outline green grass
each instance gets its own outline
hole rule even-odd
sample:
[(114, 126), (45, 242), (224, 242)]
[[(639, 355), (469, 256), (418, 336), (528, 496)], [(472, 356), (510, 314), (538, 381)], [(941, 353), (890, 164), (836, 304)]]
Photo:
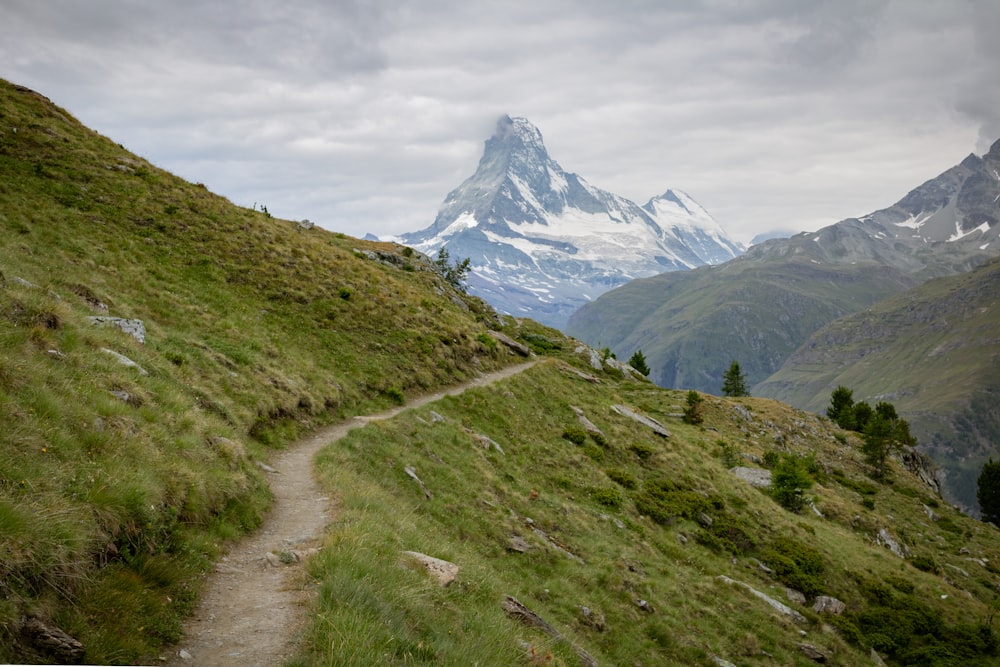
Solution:
[[(873, 645), (889, 658), (911, 655), (895, 644), (882, 644), (873, 618), (881, 611), (867, 597), (865, 581), (894, 580), (941, 630), (924, 653), (966, 655), (961, 638), (987, 624), (995, 595), (987, 571), (967, 580), (926, 572), (873, 544), (878, 528), (887, 527), (918, 556), (923, 552), (962, 568), (961, 545), (990, 559), (998, 552), (995, 532), (945, 507), (938, 523), (929, 522), (922, 506), (929, 499), (916, 480), (897, 468), (893, 486), (876, 485), (877, 512), (862, 507), (865, 465), (856, 445), (837, 442), (824, 420), (763, 399), (741, 399), (754, 416), (748, 433), (731, 400), (708, 397), (703, 427), (688, 426), (671, 416), (686, 394), (603, 374), (597, 386), (566, 370), (569, 355), (497, 385), (479, 389), (356, 431), (322, 452), (317, 462), (323, 482), (340, 500), (339, 516), (311, 573), (324, 587), (304, 652), (295, 664), (525, 664), (516, 647), (548, 641), (542, 633), (510, 624), (499, 603), (511, 594), (604, 664), (708, 664), (713, 655), (741, 664), (810, 664), (798, 648), (800, 630), (846, 665), (865, 662)], [(836, 470), (808, 493), (822, 517), (809, 510), (795, 515), (728, 473), (717, 452), (720, 438), (748, 454), (762, 456), (782, 433), (799, 456), (815, 460), (817, 470)], [(415, 550), (456, 562), (462, 568), (458, 581), (442, 591), (421, 573), (398, 567), (401, 551)], [(848, 603), (853, 625), (839, 631), (809, 609), (785, 600), (785, 585), (794, 585), (808, 596), (833, 595)], [(570, 406), (580, 407), (606, 434), (603, 460), (597, 461), (563, 435), (577, 424)], [(795, 607), (809, 619), (805, 627), (782, 619), (755, 598), (717, 582), (718, 574), (743, 581)], [(673, 436), (667, 441), (609, 409), (616, 402), (642, 406), (649, 415), (668, 424)], [(479, 652), (476, 638), (461, 632), (467, 614), (494, 629)], [(501, 444), (505, 455), (478, 446), (476, 435), (486, 435)], [(988, 665), (996, 659), (987, 644), (976, 644), (975, 659)], [(431, 493), (430, 499), (403, 471), (412, 465)], [(525, 554), (508, 548), (513, 535), (532, 546)], [(366, 649), (360, 639), (367, 635), (384, 638)], [(565, 649), (555, 660), (579, 664)], [(591, 620), (597, 612), (604, 618), (599, 631)], [(606, 490), (615, 489), (617, 502), (607, 502)], [(637, 606), (646, 599), (653, 614)], [(434, 423), (430, 410), (446, 417)]]
[[(86, 645), (88, 662), (151, 661), (177, 634), (179, 620), (189, 609), (201, 576), (230, 540), (257, 526), (271, 496), (255, 463), (317, 425), (392, 405), (411, 395), (453, 384), (514, 360), (485, 333), (495, 315), (482, 302), (452, 291), (428, 262), (395, 245), (366, 242), (317, 229), (299, 233), (294, 223), (243, 208), (161, 170), (84, 127), (45, 98), (0, 81), (0, 427), (0, 523), (0, 661), (31, 655), (18, 636), (19, 619), (30, 614), (54, 620)], [(141, 319), (148, 330), (145, 345), (112, 327), (95, 327), (88, 318), (96, 314)], [(377, 251), (387, 258), (406, 256), (410, 271), (355, 251)], [(127, 356), (148, 373), (126, 367), (104, 349)]]
[[(934, 522), (923, 508), (935, 499), (894, 462), (891, 485), (867, 482), (857, 439), (830, 430), (827, 421), (766, 399), (704, 399), (702, 425), (685, 425), (677, 416), (687, 394), (592, 369), (576, 342), (536, 323), (499, 318), (483, 303), (452, 290), (427, 261), (399, 246), (359, 241), (244, 209), (156, 168), (82, 126), (46, 99), (0, 82), (0, 578), (0, 662), (52, 662), (18, 634), (23, 617), (40, 616), (84, 642), (88, 663), (150, 663), (179, 637), (181, 619), (192, 610), (204, 575), (230, 542), (258, 526), (271, 497), (256, 464), (316, 426), (395, 405), (408, 398), (519, 360), (487, 332), (497, 325), (547, 358), (523, 375), (355, 430), (318, 457), (318, 473), (338, 504), (322, 550), (308, 565), (319, 592), (296, 664), (579, 664), (571, 642), (605, 664), (710, 664), (714, 655), (738, 664), (806, 664), (799, 630), (845, 665), (865, 661), (872, 646), (903, 663), (911, 633), (878, 625), (890, 613), (907, 612), (925, 634), (911, 646), (942, 655), (964, 644), (963, 660), (990, 664), (988, 642), (1000, 545), (996, 532), (939, 503)], [(794, 515), (727, 472), (726, 462), (776, 453), (776, 448), (817, 461), (809, 507)], [(722, 574), (783, 600), (787, 582), (844, 599), (850, 612), (835, 628), (802, 605), (804, 627), (782, 618), (749, 593), (718, 581)], [(444, 589), (402, 560), (407, 549), (457, 562), (460, 578)], [(557, 628), (565, 642), (509, 619), (500, 606), (510, 594)], [(146, 344), (88, 320), (99, 313), (144, 320)], [(610, 409), (621, 402), (668, 425), (668, 440)], [(874, 543), (882, 527), (910, 549), (903, 560)], [(580, 408), (604, 432), (583, 437), (573, 407)], [(106, 348), (127, 356), (147, 372), (124, 366)], [(404, 472), (413, 465), (431, 497)], [(510, 548), (513, 536), (530, 545), (524, 554)], [(891, 598), (872, 583), (889, 582)], [(692, 369), (704, 351), (692, 348)]]

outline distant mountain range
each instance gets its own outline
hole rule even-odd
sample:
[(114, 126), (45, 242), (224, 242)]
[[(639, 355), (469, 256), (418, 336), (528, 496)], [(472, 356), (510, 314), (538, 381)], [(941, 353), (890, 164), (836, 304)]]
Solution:
[[(816, 410), (838, 382), (858, 382), (860, 396), (899, 395), (917, 378), (932, 388), (941, 378), (937, 363), (911, 358), (906, 382), (882, 344), (871, 340), (874, 336), (900, 335), (899, 347), (916, 346), (929, 334), (921, 329), (896, 327), (887, 310), (884, 321), (872, 315), (878, 302), (936, 277), (961, 275), (1000, 255), (1000, 140), (982, 158), (974, 155), (915, 189), (894, 205), (863, 217), (848, 219), (815, 232), (753, 245), (743, 256), (721, 265), (638, 280), (608, 293), (571, 316), (566, 331), (585, 341), (607, 345), (622, 359), (642, 348), (654, 381), (664, 386), (690, 388), (720, 394), (723, 374), (732, 360), (739, 360), (755, 395), (776, 396), (797, 406)], [(969, 398), (1000, 380), (970, 370), (954, 390), (961, 396), (935, 418), (951, 424), (970, 405)], [(936, 305), (923, 304), (921, 312), (937, 330), (961, 332), (947, 290)], [(991, 369), (1000, 347), (995, 340), (981, 358), (950, 357), (952, 363)], [(852, 327), (850, 334), (831, 327), (821, 339), (809, 337), (828, 324), (853, 313), (860, 315), (837, 323)], [(938, 351), (939, 356), (965, 348), (958, 333)], [(852, 354), (830, 352), (832, 330), (848, 347)], [(977, 291), (983, 309), (996, 303), (996, 291)], [(908, 417), (915, 417), (927, 407), (900, 401)], [(919, 419), (926, 427), (916, 435), (930, 442), (932, 422)], [(849, 356), (858, 368), (844, 368)], [(953, 435), (944, 435), (940, 443), (953, 442)], [(943, 443), (936, 451), (939, 455), (951, 446)]]
[(433, 224), (424, 230), (403, 235), (396, 240), (431, 255), (445, 246), (452, 258), (471, 258), (470, 290), (490, 302), (496, 309), (562, 329), (571, 312), (610, 289), (637, 278), (727, 261), (745, 251), (690, 195), (671, 189), (641, 205), (592, 185), (576, 174), (567, 172), (547, 154), (540, 131), (526, 119), (503, 116), (499, 120), (494, 134), (487, 142), (476, 172), (447, 196)]

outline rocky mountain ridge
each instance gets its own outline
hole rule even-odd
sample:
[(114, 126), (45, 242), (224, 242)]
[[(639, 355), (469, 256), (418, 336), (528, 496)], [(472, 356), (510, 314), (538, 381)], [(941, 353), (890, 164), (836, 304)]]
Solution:
[[(752, 384), (765, 380), (816, 329), (839, 317), (870, 306), (882, 298), (917, 285), (930, 278), (965, 272), (1000, 253), (1000, 227), (996, 224), (1000, 207), (1000, 140), (981, 158), (973, 156), (916, 188), (896, 204), (863, 217), (848, 219), (817, 231), (753, 245), (743, 256), (721, 265), (701, 268), (687, 276), (666, 274), (624, 286), (581, 308), (568, 322), (566, 331), (591, 343), (601, 342), (625, 358), (637, 349), (644, 349), (655, 381), (666, 386), (689, 386), (706, 391), (719, 391), (718, 380), (733, 357), (741, 360)], [(684, 353), (686, 349), (699, 351), (696, 355)]]
[(433, 224), (424, 230), (403, 235), (396, 240), (431, 255), (445, 246), (452, 257), (471, 258), (470, 290), (503, 312), (530, 317), (551, 326), (561, 327), (576, 308), (614, 287), (635, 278), (727, 261), (744, 251), (706, 211), (686, 193), (669, 190), (641, 205), (596, 187), (578, 175), (566, 171), (547, 154), (540, 131), (526, 119), (503, 116), (498, 122), (494, 135), (487, 141), (476, 172), (447, 196)]

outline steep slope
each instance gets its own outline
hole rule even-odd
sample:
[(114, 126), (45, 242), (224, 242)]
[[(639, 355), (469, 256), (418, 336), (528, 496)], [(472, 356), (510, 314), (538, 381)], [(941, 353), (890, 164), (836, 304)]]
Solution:
[(836, 320), (813, 334), (771, 377), (753, 388), (753, 394), (778, 398), (808, 410), (823, 411), (829, 402), (831, 388), (842, 385), (852, 388), (856, 400), (891, 400), (908, 420), (922, 447), (943, 469), (944, 489), (950, 500), (973, 512), (977, 511), (975, 482), (983, 461), (1000, 453), (1000, 411), (996, 399), (1000, 390), (1000, 309), (996, 300), (1000, 289), (1000, 259), (995, 259), (966, 274), (932, 280), (916, 288), (884, 300), (867, 310)]
[(915, 189), (895, 205), (859, 219), (848, 219), (813, 233), (769, 241), (753, 246), (741, 257), (719, 266), (703, 268), (686, 278), (665, 274), (611, 291), (572, 315), (565, 330), (590, 343), (608, 346), (623, 359), (642, 348), (655, 381), (663, 385), (720, 392), (722, 374), (734, 358), (740, 362), (752, 384), (769, 377), (806, 338), (824, 324), (933, 277), (958, 274), (1000, 254), (998, 218), (1000, 210), (1000, 140), (983, 157), (969, 156), (960, 164)]
[[(302, 664), (438, 663), (442, 664), (691, 665), (736, 664), (873, 664), (872, 649), (890, 664), (997, 664), (995, 636), (986, 621), (995, 593), (997, 531), (942, 504), (915, 476), (893, 461), (893, 484), (873, 484), (853, 436), (831, 428), (828, 421), (767, 399), (704, 399), (702, 425), (687, 425), (676, 417), (687, 395), (585, 365), (591, 353), (548, 335), (563, 350), (520, 376), (358, 430), (317, 459), (322, 480), (341, 500), (342, 516), (310, 572), (321, 585)], [(792, 513), (730, 471), (731, 467), (778, 460), (791, 453), (816, 475), (803, 513)], [(417, 552), (452, 563), (455, 580), (443, 588), (407, 553)], [(630, 416), (630, 412), (665, 426), (667, 438)]]
[(495, 134), (487, 141), (476, 172), (447, 196), (433, 224), (424, 230), (402, 235), (399, 241), (432, 255), (445, 245), (453, 258), (471, 258), (472, 271), (469, 281), (472, 292), (484, 297), (499, 310), (559, 327), (577, 307), (616, 286), (635, 278), (725, 261), (743, 252), (701, 206), (686, 194), (669, 190), (641, 207), (628, 200), (590, 185), (580, 176), (565, 171), (547, 154), (540, 131), (525, 119), (504, 117), (499, 120)]
[[(25, 619), (61, 626), (84, 643), (87, 661), (106, 664), (152, 661), (163, 642), (177, 639), (179, 617), (188, 612), (200, 577), (227, 538), (253, 528), (268, 503), (269, 491), (256, 464), (304, 430), (458, 381), (510, 362), (486, 331), (493, 312), (478, 300), (456, 293), (427, 262), (397, 246), (358, 241), (244, 209), (161, 170), (88, 129), (40, 94), (0, 81), (0, 433), (0, 662), (54, 661), (24, 636)], [(129, 331), (145, 330), (143, 341), (105, 322), (112, 317), (127, 318)]]

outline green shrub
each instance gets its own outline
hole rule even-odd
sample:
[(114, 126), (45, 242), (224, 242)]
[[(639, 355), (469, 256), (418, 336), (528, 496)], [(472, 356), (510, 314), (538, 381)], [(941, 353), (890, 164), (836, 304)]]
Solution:
[(655, 522), (664, 525), (669, 525), (678, 517), (692, 519), (697, 517), (700, 513), (712, 509), (712, 503), (707, 497), (694, 491), (680, 487), (670, 480), (663, 479), (647, 481), (642, 489), (634, 498), (637, 510)]
[(537, 354), (545, 354), (554, 351), (562, 350), (562, 344), (558, 341), (538, 333), (527, 332), (520, 337)]
[(622, 487), (629, 490), (635, 490), (638, 486), (638, 480), (626, 470), (622, 469), (610, 469), (606, 471), (607, 476), (613, 481)]
[(863, 498), (861, 502), (862, 506), (870, 510), (875, 510), (875, 501), (871, 498)]
[(760, 559), (771, 568), (776, 578), (784, 584), (801, 592), (808, 597), (814, 597), (824, 592), (825, 584), (822, 576), (825, 570), (822, 554), (818, 551), (789, 537), (779, 537), (761, 552)]
[(704, 419), (701, 406), (704, 400), (696, 390), (690, 390), (686, 396), (686, 406), (683, 411), (683, 422), (693, 425), (698, 425), (702, 423)]
[(591, 490), (590, 495), (597, 503), (606, 507), (615, 508), (619, 508), (622, 504), (624, 500), (622, 493), (616, 487), (604, 487), (600, 488), (595, 488)]
[(736, 522), (728, 517), (717, 518), (706, 531), (714, 537), (717, 545), (723, 550), (738, 556), (742, 556), (751, 552), (756, 546), (754, 539)]
[(912, 565), (919, 570), (935, 574), (939, 573), (939, 568), (935, 560), (931, 557), (923, 555), (914, 555), (908, 560)]
[(813, 479), (808, 473), (806, 460), (794, 455), (783, 455), (778, 464), (774, 467), (770, 494), (777, 502), (790, 511), (799, 512), (805, 505), (805, 499), (804, 492), (812, 487)]
[(768, 450), (763, 456), (762, 461), (765, 467), (769, 469), (773, 469), (780, 461), (780, 453), (774, 450)]
[(721, 456), (723, 464), (726, 468), (732, 468), (737, 466), (743, 461), (738, 448), (734, 445), (723, 440), (718, 440), (717, 443), (721, 449)]
[(651, 446), (645, 443), (633, 443), (630, 447), (631, 451), (636, 454), (637, 457), (644, 460), (650, 458), (655, 453), (655, 449)]
[(587, 437), (587, 433), (583, 428), (576, 426), (566, 427), (561, 437), (579, 446), (584, 444)]

